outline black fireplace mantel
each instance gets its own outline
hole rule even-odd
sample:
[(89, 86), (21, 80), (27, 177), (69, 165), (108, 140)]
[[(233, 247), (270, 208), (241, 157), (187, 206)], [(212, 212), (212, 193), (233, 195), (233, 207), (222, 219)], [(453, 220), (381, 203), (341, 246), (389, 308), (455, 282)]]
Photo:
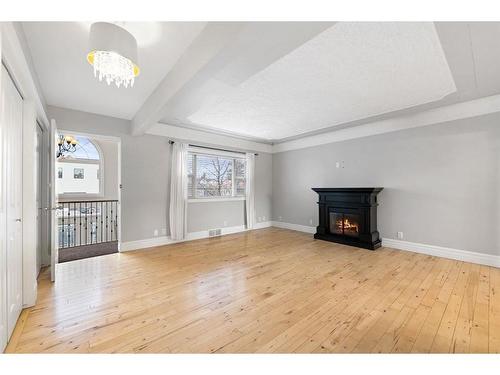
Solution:
[(380, 187), (344, 187), (340, 188), (312, 188), (319, 196), (318, 204), (319, 208), (319, 223), (314, 238), (373, 250), (381, 246), (381, 242), (377, 228), (377, 194), (384, 189)]

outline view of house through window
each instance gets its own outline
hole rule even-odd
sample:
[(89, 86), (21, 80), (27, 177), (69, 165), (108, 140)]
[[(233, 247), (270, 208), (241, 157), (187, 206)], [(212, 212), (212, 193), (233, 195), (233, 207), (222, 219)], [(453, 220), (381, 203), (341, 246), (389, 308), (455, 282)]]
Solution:
[(188, 158), (188, 198), (205, 198), (228, 197), (240, 197), (245, 196), (245, 186), (246, 182), (245, 177), (245, 159), (214, 155), (209, 155), (198, 153), (189, 153)]
[(76, 136), (77, 142), (76, 150), (71, 153), (67, 153), (57, 159), (57, 172), (58, 194), (71, 194), (75, 195), (82, 194), (100, 194), (102, 185), (100, 180), (101, 172), (101, 157), (98, 149), (91, 139), (80, 136)]

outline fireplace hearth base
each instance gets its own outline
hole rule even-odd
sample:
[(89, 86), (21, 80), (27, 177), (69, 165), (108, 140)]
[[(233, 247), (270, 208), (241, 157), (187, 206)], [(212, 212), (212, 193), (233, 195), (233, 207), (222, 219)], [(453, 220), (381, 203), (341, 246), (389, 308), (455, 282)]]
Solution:
[(321, 234), (315, 233), (314, 238), (316, 239), (328, 241), (350, 246), (362, 248), (372, 250), (374, 250), (380, 247), (382, 242), (378, 239), (372, 242), (365, 242), (350, 238), (345, 236), (341, 236), (328, 234)]
[(312, 188), (319, 196), (318, 206), (319, 208), (319, 224), (313, 238), (367, 249), (374, 250), (381, 246), (381, 242), (377, 228), (377, 194), (384, 188)]

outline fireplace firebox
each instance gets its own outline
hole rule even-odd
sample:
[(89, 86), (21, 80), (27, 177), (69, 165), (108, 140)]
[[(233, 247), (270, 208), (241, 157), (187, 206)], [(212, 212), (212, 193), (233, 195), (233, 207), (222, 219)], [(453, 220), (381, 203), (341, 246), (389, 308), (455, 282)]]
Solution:
[(384, 188), (313, 188), (314, 191), (319, 194), (319, 224), (314, 238), (374, 250), (382, 245), (377, 228), (377, 194)]

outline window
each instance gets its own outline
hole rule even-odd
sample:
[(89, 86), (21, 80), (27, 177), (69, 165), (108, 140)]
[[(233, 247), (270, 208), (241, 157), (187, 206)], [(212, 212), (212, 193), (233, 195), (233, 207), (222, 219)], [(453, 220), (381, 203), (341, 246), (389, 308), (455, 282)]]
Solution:
[(84, 179), (84, 169), (82, 168), (74, 168), (74, 179)]
[(102, 154), (96, 142), (87, 137), (79, 136), (75, 136), (77, 143), (76, 150), (72, 153), (68, 153), (63, 156), (58, 158), (57, 163), (58, 171), (57, 190), (60, 197), (71, 198), (86, 196), (90, 194), (95, 195), (102, 195), (103, 191), (102, 170), (103, 162)]
[(188, 153), (188, 198), (192, 199), (244, 197), (246, 181), (245, 176), (245, 167), (246, 163), (244, 158), (222, 155), (212, 155), (193, 152)]

